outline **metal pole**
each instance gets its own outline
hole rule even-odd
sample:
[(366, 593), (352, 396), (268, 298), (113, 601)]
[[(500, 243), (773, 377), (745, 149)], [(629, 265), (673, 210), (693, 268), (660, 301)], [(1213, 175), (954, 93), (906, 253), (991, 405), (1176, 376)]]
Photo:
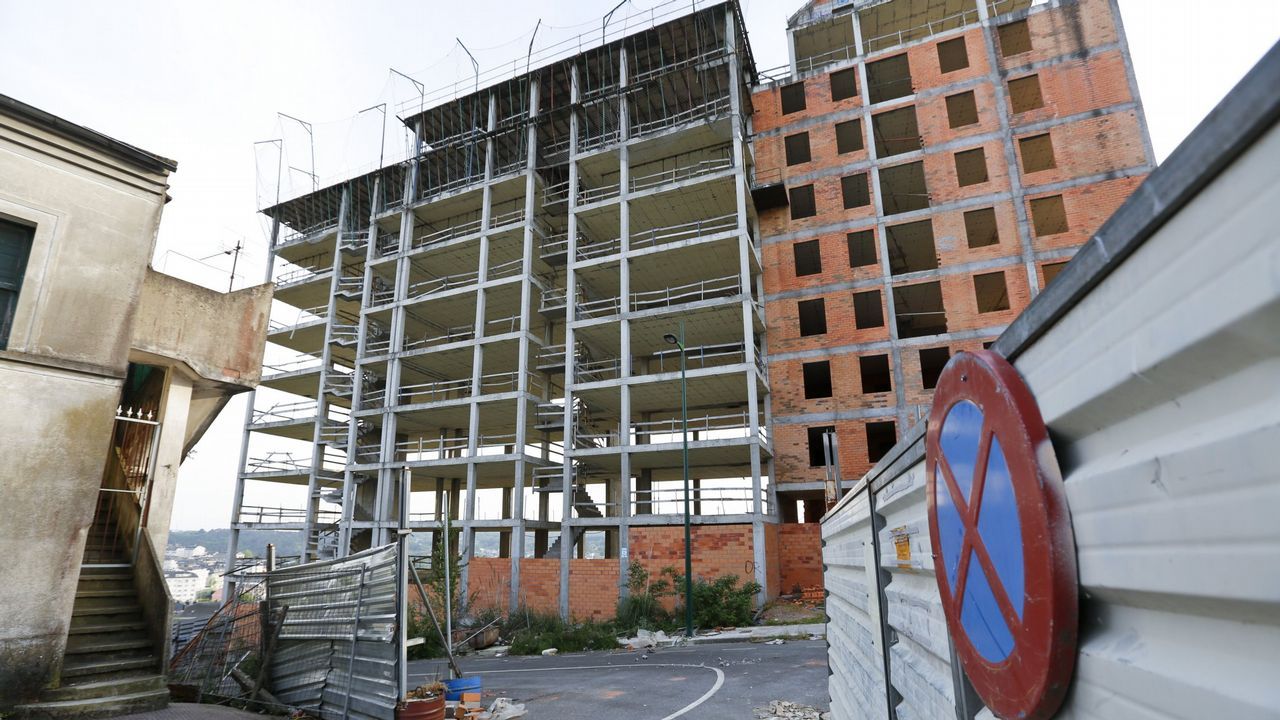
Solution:
[(446, 646), (449, 655), (452, 655), (452, 598), (450, 537), (451, 531), (449, 497), (447, 493), (444, 497), (444, 521), (443, 525), (444, 531), (443, 542), (444, 576), (444, 594), (446, 637)]
[(685, 570), (685, 606), (686, 636), (692, 638), (694, 634), (692, 584), (692, 561), (689, 466), (688, 457), (688, 424), (686, 374), (686, 353), (684, 320), (681, 318), (679, 325), (679, 339), (681, 382), (682, 442), (682, 456), (684, 491)]

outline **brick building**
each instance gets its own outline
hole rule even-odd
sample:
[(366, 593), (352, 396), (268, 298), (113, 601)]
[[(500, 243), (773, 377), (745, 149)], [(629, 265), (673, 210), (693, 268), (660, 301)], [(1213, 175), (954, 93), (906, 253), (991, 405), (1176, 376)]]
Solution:
[(1022, 0), (814, 0), (788, 21), (791, 62), (753, 92), (756, 174), (754, 190), (762, 237), (776, 487), (781, 525), (822, 515), (824, 482), (829, 478), (851, 487), (927, 409), (935, 380), (952, 353), (989, 344), (1150, 172), (1152, 153), (1115, 0), (1042, 1)]

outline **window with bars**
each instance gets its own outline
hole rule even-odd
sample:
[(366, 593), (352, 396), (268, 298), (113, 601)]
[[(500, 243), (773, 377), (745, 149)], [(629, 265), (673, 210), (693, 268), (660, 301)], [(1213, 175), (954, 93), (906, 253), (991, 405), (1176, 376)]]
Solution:
[(5, 221), (0, 220), (0, 349), (6, 349), (21, 289), (32, 242), (33, 232), (31, 228)]

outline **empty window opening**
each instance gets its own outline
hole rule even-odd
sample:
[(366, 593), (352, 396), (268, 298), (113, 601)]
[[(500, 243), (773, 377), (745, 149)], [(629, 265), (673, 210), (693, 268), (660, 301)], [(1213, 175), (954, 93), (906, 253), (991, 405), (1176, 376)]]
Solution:
[(924, 389), (934, 389), (945, 366), (950, 358), (949, 348), (944, 347), (920, 349), (919, 354), (922, 385)]
[(835, 124), (837, 151), (840, 154), (863, 150), (864, 144), (860, 118)]
[(907, 55), (903, 54), (866, 64), (869, 100), (872, 104), (910, 95), (913, 91), (912, 80)]
[(947, 323), (940, 282), (935, 281), (893, 288), (895, 320), (899, 338), (909, 338), (939, 334), (947, 331)]
[(978, 312), (983, 313), (998, 312), (1010, 309), (1009, 296), (1004, 271), (991, 272), (973, 276)]
[(870, 205), (870, 196), (867, 173), (859, 173), (854, 175), (846, 176), (841, 178), (841, 187), (843, 207), (847, 209)]
[(884, 214), (890, 215), (928, 208), (931, 204), (926, 184), (923, 162), (919, 161), (886, 168), (879, 169), (880, 190)]
[(855, 316), (855, 328), (860, 329), (883, 327), (884, 321), (881, 299), (879, 290), (854, 293), (853, 297)]
[(1032, 75), (1008, 81), (1008, 89), (1012, 111), (1017, 114), (1044, 107), (1044, 103), (1040, 85), (1038, 75)]
[(815, 216), (816, 212), (814, 189), (812, 185), (807, 185), (789, 189), (790, 215), (792, 220), (800, 219)]
[(801, 337), (825, 334), (827, 330), (825, 311), (825, 303), (823, 298), (798, 301), (798, 310), (800, 333)]
[(786, 161), (787, 165), (790, 166), (809, 162), (811, 159), (809, 137), (808, 132), (803, 132), (787, 136), (784, 138)]
[(824, 436), (835, 431), (835, 426), (816, 426), (807, 429), (809, 462), (810, 467), (822, 467), (826, 465), (826, 453), (824, 447)]
[(1066, 232), (1069, 228), (1065, 210), (1064, 199), (1062, 195), (1054, 195), (1030, 200), (1030, 208), (1034, 232), (1037, 237), (1041, 237)]
[(30, 228), (5, 221), (0, 221), (0, 349), (6, 349), (22, 287), (34, 233)]
[(984, 208), (963, 212), (968, 248), (979, 248), (998, 244), (999, 240), (996, 218), (994, 208)]
[(877, 114), (872, 117), (872, 126), (877, 156), (881, 158), (919, 150), (922, 145), (914, 106), (909, 106)]
[(892, 448), (897, 443), (896, 432), (896, 424), (892, 421), (886, 422), (868, 422), (865, 427), (867, 446), (867, 455), (870, 462), (875, 463), (882, 459)]
[(977, 123), (979, 119), (978, 114), (975, 95), (973, 90), (945, 97), (949, 126), (953, 129)]
[(1060, 273), (1068, 263), (1064, 261), (1062, 262), (1047, 263), (1042, 266), (1043, 282), (1043, 287), (1047, 287)]
[(795, 268), (795, 273), (797, 277), (822, 273), (822, 266), (819, 239), (794, 243), (793, 249)]
[(999, 26), (997, 30), (1001, 55), (1005, 58), (1028, 52), (1032, 49), (1032, 44), (1027, 21), (1024, 19)]
[(964, 36), (938, 43), (937, 49), (940, 71), (945, 74), (969, 67), (969, 63)]
[(838, 71), (831, 73), (830, 77), (832, 100), (839, 101), (857, 96), (858, 92), (857, 87), (856, 68), (850, 68)]
[(887, 248), (890, 270), (892, 275), (936, 269), (939, 265), (931, 220), (926, 220), (886, 227)]
[(962, 187), (987, 182), (989, 178), (985, 158), (984, 148), (975, 148), (975, 149), (959, 152), (954, 155), (958, 184)]
[(1023, 170), (1026, 174), (1055, 168), (1056, 164), (1052, 143), (1049, 133), (1019, 139), (1019, 146), (1022, 157)]
[(873, 230), (868, 229), (847, 234), (847, 239), (850, 267), (858, 267), (876, 265), (878, 261)]
[(859, 367), (863, 393), (877, 393), (888, 392), (892, 390), (891, 375), (888, 356), (884, 355), (859, 356)]
[(803, 81), (781, 87), (781, 110), (784, 115), (806, 110), (806, 103), (804, 81)]
[(803, 363), (802, 367), (804, 390), (804, 398), (809, 399), (828, 398), (832, 396), (831, 370), (829, 361), (820, 361), (816, 362)]

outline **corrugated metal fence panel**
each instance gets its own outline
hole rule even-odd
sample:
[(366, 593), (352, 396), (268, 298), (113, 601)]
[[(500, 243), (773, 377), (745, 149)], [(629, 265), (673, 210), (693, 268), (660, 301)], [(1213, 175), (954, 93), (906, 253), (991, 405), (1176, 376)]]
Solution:
[(875, 567), (872, 543), (872, 525), (867, 494), (863, 492), (854, 497), (823, 524), (822, 531), (825, 580), (828, 595), (826, 608), (830, 666), (829, 691), (835, 717), (858, 718), (882, 718), (886, 716), (878, 599), (874, 577)]
[(1272, 128), (1014, 361), (1039, 400), (1063, 470), (1076, 540), (1081, 591), (1081, 647), (1073, 686), (1061, 716), (1099, 718), (1280, 718), (1280, 713), (1280, 447), (1280, 250), (1274, 212), (1280, 205), (1280, 128)]
[(902, 473), (882, 485), (876, 494), (876, 508), (884, 523), (880, 531), (880, 562), (890, 578), (884, 589), (888, 622), (897, 640), (890, 647), (890, 679), (902, 700), (897, 706), (897, 718), (904, 720), (955, 717), (955, 701), (948, 634), (935, 579), (928, 522), (924, 462), (920, 461), (904, 469)]
[(273, 610), (285, 604), (289, 609), (271, 665), (272, 689), (282, 702), (309, 710), (323, 718), (358, 717), (392, 720), (399, 695), (399, 594), (403, 587), (397, 545), (389, 545), (339, 560), (292, 566), (273, 572), (268, 579), (268, 594)]

